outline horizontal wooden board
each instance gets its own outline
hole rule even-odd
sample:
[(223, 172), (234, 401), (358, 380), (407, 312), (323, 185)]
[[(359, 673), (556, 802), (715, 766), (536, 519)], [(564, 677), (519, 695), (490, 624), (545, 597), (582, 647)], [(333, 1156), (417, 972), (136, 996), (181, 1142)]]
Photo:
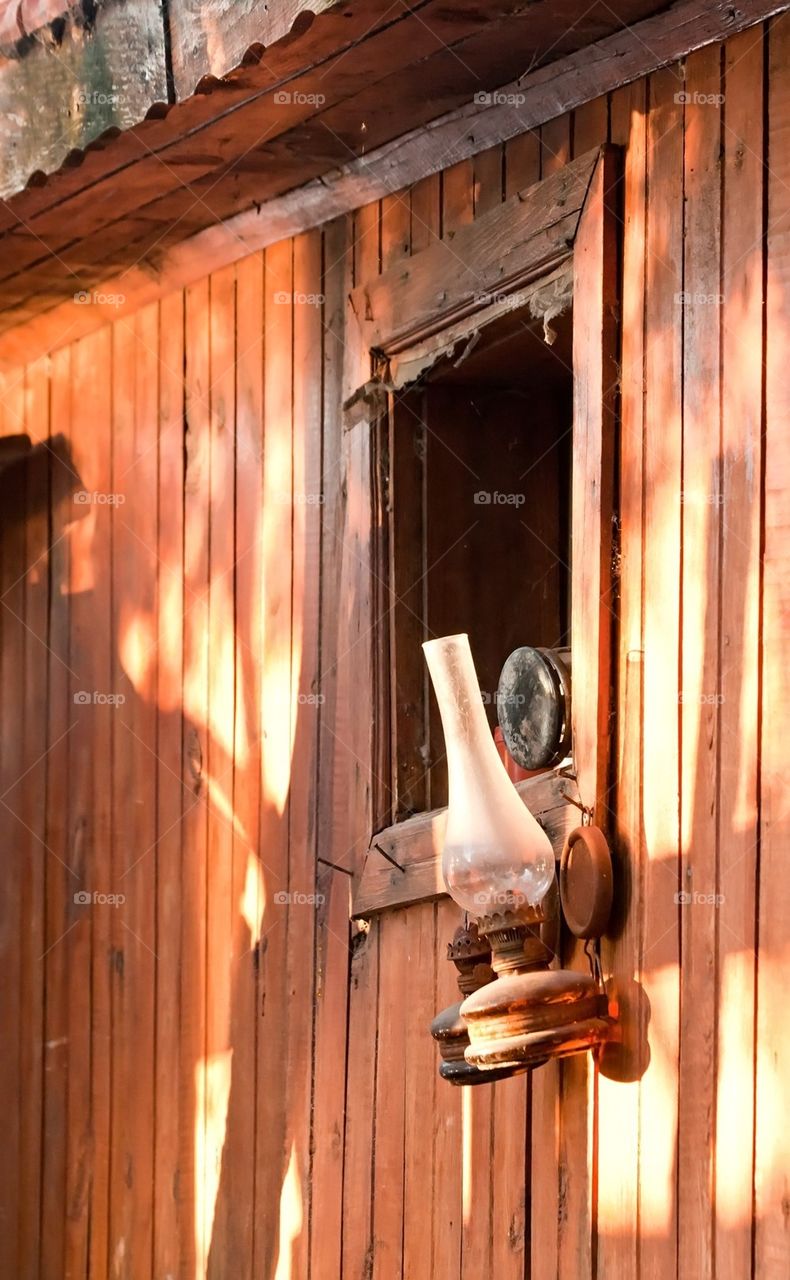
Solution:
[[(353, 906), (352, 917), (361, 918), (387, 909), (440, 898), (446, 895), (441, 869), (441, 856), (447, 811), (443, 808), (394, 824), (376, 835), (367, 854)], [(525, 804), (544, 827), (559, 859), (566, 836), (580, 820), (579, 810), (567, 797), (575, 795), (575, 783), (556, 769), (545, 774), (516, 784), (516, 789)]]
[(502, 295), (558, 266), (570, 253), (599, 152), (597, 148), (545, 180), (521, 192), (446, 239), (352, 291), (350, 302), (366, 348), (390, 353), (398, 351), (409, 341), (444, 327), (468, 311), (498, 301)]

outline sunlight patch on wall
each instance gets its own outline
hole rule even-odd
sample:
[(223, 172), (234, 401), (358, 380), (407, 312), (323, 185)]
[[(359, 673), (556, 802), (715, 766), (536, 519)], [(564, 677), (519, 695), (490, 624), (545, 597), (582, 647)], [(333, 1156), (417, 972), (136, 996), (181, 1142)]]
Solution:
[(292, 1142), (288, 1167), (282, 1186), (280, 1198), (278, 1255), (274, 1280), (292, 1280), (293, 1272), (292, 1263), (293, 1245), (301, 1233), (303, 1225), (303, 1198), (298, 1166), (298, 1159), (295, 1142)]
[(278, 815), (283, 815), (290, 786), (291, 762), (295, 728), (295, 715), (292, 707), (290, 635), (286, 643), (276, 645), (270, 638), (265, 645), (265, 669), (262, 676), (263, 735), (261, 747), (264, 793), (267, 802), (273, 805)]
[(195, 1122), (195, 1234), (196, 1280), (202, 1280), (206, 1276), (218, 1195), (227, 1122), (232, 1070), (232, 1048), (208, 1056), (195, 1065), (195, 1093), (196, 1099)]
[(645, 1233), (654, 1235), (669, 1228), (672, 1218), (675, 1187), (675, 1170), (678, 1112), (677, 1079), (678, 1031), (677, 1007), (679, 974), (677, 965), (669, 965), (654, 971), (644, 978), (651, 1005), (651, 1018), (649, 1032), (651, 1060), (642, 1082), (640, 1122), (640, 1149), (648, 1154), (641, 1167), (640, 1201), (641, 1217)]
[(754, 961), (752, 953), (742, 952), (728, 954), (724, 959), (719, 1006), (719, 1042), (725, 1049), (720, 1058), (717, 1090), (716, 1165), (715, 1203), (718, 1217), (726, 1227), (739, 1227), (750, 1221), (752, 1171), (750, 1158), (746, 1158), (745, 1141), (751, 1146), (751, 1138), (731, 1118), (743, 1115), (743, 1097), (753, 1089), (753, 1021)]
[(144, 699), (153, 695), (153, 679), (156, 663), (156, 644), (155, 623), (152, 615), (138, 610), (134, 610), (124, 607), (121, 614), (119, 629), (119, 654), (121, 665), (129, 678), (136, 693)]
[(474, 1189), (473, 1182), (474, 1172), (473, 1149), (473, 1125), (474, 1121), (473, 1106), (473, 1089), (467, 1088), (462, 1090), (462, 1197), (463, 1221), (466, 1226), (471, 1223), (474, 1206)]
[(260, 863), (254, 852), (250, 849), (248, 853), (244, 887), (242, 893), (239, 906), (240, 913), (250, 931), (250, 947), (255, 946), (260, 939), (266, 904), (266, 894), (265, 883)]

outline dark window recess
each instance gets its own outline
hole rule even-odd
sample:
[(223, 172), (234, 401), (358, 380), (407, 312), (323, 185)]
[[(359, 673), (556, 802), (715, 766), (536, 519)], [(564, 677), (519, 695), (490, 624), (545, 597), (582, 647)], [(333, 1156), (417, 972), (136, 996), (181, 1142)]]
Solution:
[(379, 440), (379, 524), (382, 534), (379, 595), (382, 622), (379, 650), (382, 701), (389, 704), (389, 736), (380, 742), (380, 781), (390, 780), (380, 806), (383, 823), (447, 803), (447, 781), (442, 732), (430, 692), (420, 644), (425, 638), (468, 631), (492, 728), (496, 724), (494, 696), (503, 660), (517, 645), (562, 646), (569, 642), (571, 429), (572, 425), (572, 325), (570, 313), (553, 320), (554, 343), (547, 345), (541, 324), (515, 312), (483, 330), (461, 364), (446, 358), (422, 381), (394, 398), (388, 424), (382, 424)]

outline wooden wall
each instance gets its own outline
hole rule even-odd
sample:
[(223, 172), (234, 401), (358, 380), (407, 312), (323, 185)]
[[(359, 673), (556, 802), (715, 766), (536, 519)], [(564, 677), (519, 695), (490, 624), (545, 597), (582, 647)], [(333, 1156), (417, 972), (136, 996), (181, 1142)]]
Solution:
[[(1, 554), (0, 737), (5, 873), (0, 909), (0, 1018), (20, 1033), (0, 1062), (6, 1148), (0, 1172), (0, 1274), (17, 1277), (312, 1277), (316, 1280), (653, 1278), (775, 1280), (788, 1275), (786, 1115), (790, 1044), (783, 999), (790, 927), (785, 876), (789, 822), (781, 770), (788, 691), (790, 407), (785, 370), (790, 307), (790, 19), (719, 45), (355, 214), (351, 231), (340, 223), (250, 258), (8, 378), (3, 390), (3, 433), (27, 432), (45, 458), (7, 488)], [(386, 913), (363, 931), (348, 930), (349, 877), (368, 845), (375, 797), (375, 736), (370, 707), (369, 456), (362, 430), (340, 431), (344, 292), (607, 138), (627, 148), (623, 221), (623, 317), (617, 726), (611, 810), (621, 888), (620, 930), (603, 957), (624, 1012), (625, 1041), (598, 1069), (585, 1057), (494, 1086), (458, 1092), (438, 1081), (427, 1022), (455, 993), (444, 951), (458, 914), (448, 900)], [(64, 491), (64, 447), (63, 436), (89, 504)], [(124, 894), (124, 903), (80, 905), (77, 893)]]

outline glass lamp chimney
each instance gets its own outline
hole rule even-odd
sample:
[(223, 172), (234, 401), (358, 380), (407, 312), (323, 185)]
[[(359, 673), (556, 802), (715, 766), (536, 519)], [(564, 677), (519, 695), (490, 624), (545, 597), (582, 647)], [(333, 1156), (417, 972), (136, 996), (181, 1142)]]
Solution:
[(467, 634), (458, 634), (426, 642), (423, 646), (439, 707), (445, 740), (448, 767), (449, 799), (442, 868), (448, 892), (461, 907), (476, 917), (538, 907), (554, 880), (554, 855), (549, 839), (520, 798), (504, 769), (487, 722)]

